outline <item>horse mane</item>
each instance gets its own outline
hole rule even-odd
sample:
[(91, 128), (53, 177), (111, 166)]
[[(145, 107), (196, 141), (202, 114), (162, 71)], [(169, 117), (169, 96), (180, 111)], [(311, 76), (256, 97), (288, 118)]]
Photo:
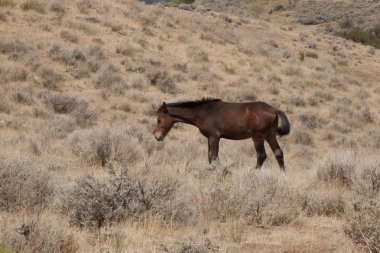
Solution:
[(168, 107), (172, 107), (189, 108), (195, 107), (197, 106), (207, 104), (209, 103), (221, 101), (221, 99), (213, 98), (202, 98), (201, 100), (187, 101), (182, 101), (178, 102), (170, 103), (167, 104)]

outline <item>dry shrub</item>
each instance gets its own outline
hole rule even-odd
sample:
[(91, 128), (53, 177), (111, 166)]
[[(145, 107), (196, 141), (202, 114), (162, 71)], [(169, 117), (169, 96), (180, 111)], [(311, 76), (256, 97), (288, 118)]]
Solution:
[(309, 216), (315, 216), (313, 215), (322, 216), (337, 216), (339, 217), (343, 215), (346, 209), (346, 204), (342, 196), (332, 191), (310, 191), (302, 197), (302, 208), (305, 214)]
[(79, 107), (87, 107), (88, 103), (83, 99), (77, 96), (61, 95), (49, 96), (51, 95), (46, 95), (44, 98), (46, 103), (51, 106), (56, 113), (70, 113), (77, 109)]
[(34, 71), (36, 71), (42, 64), (40, 60), (37, 55), (32, 55), (27, 61), (27, 66), (28, 66)]
[(87, 13), (89, 8), (91, 8), (91, 5), (90, 0), (76, 0), (76, 4), (79, 10), (84, 13)]
[(303, 72), (301, 68), (293, 66), (289, 66), (284, 69), (283, 68), (283, 73), (288, 76), (302, 76), (302, 74)]
[(176, 242), (175, 245), (166, 246), (162, 244), (161, 243), (161, 247), (164, 252), (177, 253), (201, 253), (218, 252), (219, 248), (211, 243), (211, 241), (207, 238), (203, 237), (195, 238), (189, 237)]
[(57, 73), (52, 69), (48, 68), (42, 68), (40, 71), (41, 82), (44, 88), (51, 89), (57, 89), (59, 84), (61, 84), (64, 79), (62, 75)]
[(204, 68), (196, 67), (191, 67), (188, 74), (190, 79), (195, 80), (203, 84), (203, 86), (202, 88), (206, 90), (209, 89), (213, 89), (213, 93), (215, 88), (216, 85), (215, 82), (220, 79), (217, 75), (211, 72)]
[(31, 47), (23, 42), (17, 40), (5, 39), (0, 39), (0, 53), (8, 55), (10, 59), (16, 60), (24, 57), (31, 49)]
[(32, 97), (31, 92), (26, 91), (19, 88), (15, 88), (10, 91), (10, 96), (12, 100), (23, 104), (30, 105), (34, 102)]
[(278, 95), (280, 92), (280, 90), (277, 85), (271, 85), (268, 89), (270, 93), (274, 95)]
[(134, 163), (140, 159), (141, 155), (139, 151), (139, 146), (140, 140), (137, 131), (130, 129), (123, 130), (119, 129), (99, 128), (91, 128), (93, 129), (79, 130), (75, 131), (69, 138), (69, 145), (74, 153), (80, 156), (90, 164), (93, 165), (97, 165), (106, 166), (108, 163), (115, 162), (122, 164), (126, 163), (129, 164)]
[(149, 214), (160, 217), (163, 220), (175, 226), (183, 226), (196, 224), (201, 214), (201, 208), (196, 200), (198, 196), (194, 195), (194, 190), (196, 191), (193, 186), (186, 185), (182, 185), (170, 178), (163, 180), (147, 180), (143, 181), (143, 186), (147, 193), (146, 196), (151, 196)]
[(5, 7), (8, 6), (12, 7), (16, 4), (12, 1), (14, 0), (2, 0), (0, 1), (0, 5), (1, 7)]
[(361, 202), (354, 205), (354, 209), (347, 218), (347, 222), (344, 230), (347, 235), (356, 243), (360, 244), (370, 252), (380, 252), (380, 203), (378, 199), (372, 199), (370, 200), (365, 200)]
[(121, 75), (120, 70), (112, 65), (108, 65), (108, 67), (104, 68), (98, 75), (96, 79), (93, 82), (96, 89), (101, 88), (114, 91), (115, 92), (121, 94), (123, 94), (127, 87), (126, 83), (123, 78), (122, 73)]
[(71, 223), (80, 227), (91, 227), (100, 228), (106, 222), (118, 222), (138, 211), (139, 203), (134, 203), (137, 199), (138, 192), (131, 181), (123, 177), (119, 178), (98, 180), (89, 175), (80, 178), (76, 180), (73, 186), (68, 192), (65, 201), (64, 212), (70, 216)]
[[(14, 252), (47, 253), (55, 252), (70, 253), (78, 252), (79, 247), (74, 237), (74, 235), (64, 228), (64, 225), (59, 223), (59, 219), (53, 216), (48, 217), (45, 216), (41, 218), (31, 218), (22, 224), (21, 223), (21, 228), (17, 228), (17, 233), (13, 224), (9, 224), (0, 220), (0, 241), (1, 241)], [(5, 253), (8, 251), (3, 252), (0, 245), (0, 252)]]
[(121, 221), (127, 218), (137, 217), (147, 211), (151, 211), (157, 214), (156, 210), (161, 210), (161, 206), (170, 201), (175, 190), (177, 182), (170, 179), (155, 179), (154, 181), (140, 180), (134, 178), (130, 178), (127, 174), (127, 170), (123, 169), (120, 175), (114, 175), (100, 180), (88, 175), (77, 179), (74, 184), (67, 192), (62, 202), (63, 212), (69, 214), (72, 224), (81, 227), (88, 227), (99, 228), (103, 225)]
[(183, 73), (187, 73), (188, 71), (188, 64), (186, 63), (176, 63), (172, 65), (174, 66), (173, 67), (174, 69)]
[(202, 186), (201, 195), (203, 200), (201, 205), (202, 213), (207, 220), (219, 220), (224, 221), (230, 218), (237, 219), (241, 218), (251, 224), (279, 225), (288, 224), (297, 217), (301, 210), (301, 206), (296, 196), (285, 187), (279, 184), (277, 176), (268, 172), (261, 171), (257, 172), (250, 172), (245, 175), (240, 175), (222, 183), (217, 179), (208, 186)]
[(57, 113), (64, 113), (71, 114), (75, 119), (77, 124), (81, 126), (81, 127), (85, 127), (90, 126), (94, 124), (97, 118), (97, 113), (89, 107), (88, 102), (82, 98), (78, 96), (60, 95), (54, 95), (52, 96), (48, 94), (44, 96), (45, 103), (52, 107), (53, 110)]
[(319, 128), (326, 123), (323, 119), (319, 117), (317, 113), (309, 112), (305, 113), (302, 113), (299, 117), (299, 119), (302, 125), (305, 126), (310, 129), (314, 129)]
[(206, 62), (210, 59), (208, 59), (208, 54), (199, 46), (189, 46), (187, 50), (187, 56), (192, 59), (196, 62)]
[(239, 40), (237, 43), (237, 48), (239, 52), (246, 54), (246, 55), (251, 56), (254, 54), (255, 49), (255, 45), (250, 39), (249, 41)]
[(211, 24), (209, 25), (203, 25), (200, 37), (203, 40), (209, 41), (216, 44), (220, 44), (223, 45), (227, 43), (232, 44), (236, 44), (239, 40), (237, 36), (232, 30), (226, 29), (217, 29), (217, 26)]
[(61, 45), (57, 44), (51, 44), (47, 49), (47, 55), (52, 59), (55, 61), (63, 63), (67, 65), (72, 66), (79, 64), (80, 64), (86, 61), (86, 58), (84, 54), (77, 48), (76, 48), (72, 50), (63, 48)]
[(334, 96), (330, 92), (319, 90), (314, 93), (314, 98), (320, 102), (321, 103), (329, 102), (330, 101), (334, 100)]
[(51, 4), (50, 6), (50, 10), (56, 13), (61, 16), (65, 15), (66, 9), (62, 2), (57, 0), (54, 0)]
[(104, 51), (101, 46), (97, 45), (92, 45), (87, 48), (87, 56), (88, 60), (87, 64), (90, 71), (95, 73), (96, 72), (100, 69), (101, 66), (103, 61), (106, 59)]
[(39, 13), (45, 13), (45, 3), (43, 1), (39, 0), (25, 0), (20, 6), (22, 10), (34, 10)]
[(290, 192), (284, 192), (275, 196), (265, 207), (263, 211), (263, 224), (275, 226), (285, 225), (290, 223), (296, 218), (297, 218), (301, 211), (300, 203), (297, 195), (294, 195)]
[(291, 104), (298, 107), (304, 107), (306, 104), (305, 99), (300, 96), (293, 96), (295, 97), (291, 97), (290, 102), (289, 100), (290, 104)]
[(305, 53), (305, 56), (309, 58), (319, 59), (317, 58), (319, 58), (318, 54), (314, 52), (309, 51)]
[(93, 57), (96, 59), (100, 60), (104, 60), (106, 58), (105, 55), (104, 51), (101, 46), (97, 45), (91, 45), (87, 48), (87, 52), (88, 56)]
[(9, 100), (9, 98), (2, 93), (0, 92), (0, 113), (10, 114), (12, 112), (13, 108), (12, 104)]
[(78, 43), (79, 39), (76, 35), (68, 31), (65, 30), (60, 32), (60, 36), (63, 40), (73, 43)]
[(26, 80), (28, 75), (27, 71), (23, 68), (17, 66), (13, 66), (6, 69), (4, 69), (0, 68), (0, 78), (3, 82), (16, 81), (24, 81)]
[(173, 79), (172, 78), (167, 71), (154, 71), (147, 74), (147, 77), (151, 85), (155, 86), (156, 87), (163, 92), (173, 94), (177, 92), (177, 89)]
[(13, 159), (2, 157), (0, 160), (0, 210), (4, 211), (13, 212), (24, 209), (31, 211), (37, 211), (42, 209), (50, 198), (52, 196), (53, 188), (49, 181), (48, 175), (39, 169), (36, 164), (28, 160), (18, 159)]
[[(2, 12), (0, 12), (0, 22), (4, 22), (3, 23), (7, 22), (8, 19), (6, 14)], [(0, 6), (2, 6), (2, 4), (0, 1)], [(4, 0), (3, 1), (4, 3)]]
[(351, 186), (352, 184), (356, 165), (355, 154), (353, 151), (348, 150), (344, 151), (331, 152), (327, 155), (319, 166), (317, 172), (317, 179), (318, 181), (334, 185), (343, 186)]
[(57, 138), (64, 138), (66, 137), (77, 128), (77, 124), (76, 120), (70, 117), (63, 115), (59, 115), (61, 116), (56, 117), (48, 122), (47, 126), (47, 130), (46, 132), (50, 135)]
[(294, 130), (293, 133), (292, 137), (293, 141), (295, 144), (299, 144), (307, 146), (312, 146), (314, 143), (312, 135), (311, 136), (308, 132), (300, 130)]
[(358, 177), (355, 181), (355, 190), (360, 194), (367, 197), (374, 197), (379, 196), (380, 192), (380, 161), (379, 159), (375, 157), (376, 158), (367, 157), (366, 160), (361, 162), (362, 164), (358, 165), (361, 167)]

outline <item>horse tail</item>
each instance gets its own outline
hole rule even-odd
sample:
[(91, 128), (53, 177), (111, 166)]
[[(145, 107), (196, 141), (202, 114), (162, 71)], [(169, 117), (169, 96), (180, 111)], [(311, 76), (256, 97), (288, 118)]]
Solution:
[(290, 130), (290, 125), (289, 121), (287, 117), (283, 111), (277, 110), (276, 112), (278, 119), (277, 133), (279, 136), (283, 136), (289, 134)]

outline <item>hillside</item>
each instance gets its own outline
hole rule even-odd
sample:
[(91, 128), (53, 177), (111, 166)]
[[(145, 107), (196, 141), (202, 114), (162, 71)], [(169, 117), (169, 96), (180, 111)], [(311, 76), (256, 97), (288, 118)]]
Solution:
[[(203, 4), (190, 10), (145, 4), (131, 0), (91, 1), (0, 0), (0, 252), (85, 252), (341, 252), (377, 251), (379, 247), (380, 181), (380, 133), (378, 129), (380, 110), (380, 50), (320, 32), (316, 29), (293, 22), (281, 22), (283, 13), (268, 19), (259, 13), (239, 14), (239, 5), (225, 10)], [(207, 142), (195, 127), (179, 124), (173, 128), (164, 142), (156, 142), (152, 133), (156, 120), (156, 111), (163, 101), (169, 102), (214, 97), (233, 102), (250, 101), (264, 101), (286, 112), (292, 126), (291, 134), (279, 140), (285, 155), (286, 173), (280, 172), (273, 154), (267, 146), (268, 159), (260, 171), (253, 170), (257, 158), (251, 141), (221, 141), (220, 150), (221, 167), (211, 168), (207, 162)]]

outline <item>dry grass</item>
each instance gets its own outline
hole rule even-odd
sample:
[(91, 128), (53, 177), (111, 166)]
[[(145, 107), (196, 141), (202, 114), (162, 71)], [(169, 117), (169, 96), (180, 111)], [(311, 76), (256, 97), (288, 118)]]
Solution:
[[(375, 252), (379, 247), (378, 204), (380, 181), (378, 152), (380, 148), (378, 83), (380, 66), (376, 49), (321, 33), (318, 26), (304, 27), (296, 23), (287, 24), (293, 13), (313, 2), (303, 1), (291, 6), (288, 1), (247, 2), (197, 1), (191, 6), (175, 8), (144, 4), (135, 0), (101, 1), (15, 1), (0, 1), (0, 185), (0, 251), (25, 252), (328, 252)], [(278, 140), (285, 156), (286, 173), (280, 172), (270, 147), (266, 144), (267, 160), (261, 170), (254, 170), (256, 155), (252, 141), (220, 141), (220, 165), (211, 168), (207, 162), (207, 140), (192, 126), (176, 123), (164, 142), (156, 142), (152, 134), (156, 122), (155, 113), (163, 101), (169, 102), (198, 99), (203, 97), (218, 97), (231, 102), (261, 100), (285, 112), (293, 126), (291, 134)], [(250, 10), (265, 14), (270, 19), (257, 18)], [(30, 224), (32, 228), (27, 236), (25, 230)], [(272, 8), (279, 3), (285, 8)]]
[(22, 10), (26, 11), (29, 10), (34, 10), (39, 13), (45, 13), (45, 7), (44, 2), (43, 2), (39, 0), (24, 0), (26, 1), (22, 2), (21, 6), (20, 6)]
[(375, 199), (374, 200), (364, 201), (361, 203), (357, 203), (356, 207), (350, 216), (348, 216), (348, 223), (345, 229), (346, 234), (351, 238), (357, 243), (361, 244), (365, 249), (371, 252), (379, 252), (380, 248), (380, 223), (379, 225), (380, 212), (379, 201)]
[[(58, 222), (56, 217), (44, 214), (42, 217), (29, 217), (28, 219), (24, 219), (24, 222), (19, 224), (8, 224), (12, 222), (0, 220), (0, 226), (3, 230), (0, 236), (2, 242), (4, 243), (14, 251), (10, 252), (42, 252), (46, 253), (51, 252), (61, 252), (65, 253), (76, 252), (79, 247), (73, 234), (67, 230), (65, 225)], [(17, 225), (14, 230), (10, 228)], [(1, 252), (7, 252), (6, 250)]]

